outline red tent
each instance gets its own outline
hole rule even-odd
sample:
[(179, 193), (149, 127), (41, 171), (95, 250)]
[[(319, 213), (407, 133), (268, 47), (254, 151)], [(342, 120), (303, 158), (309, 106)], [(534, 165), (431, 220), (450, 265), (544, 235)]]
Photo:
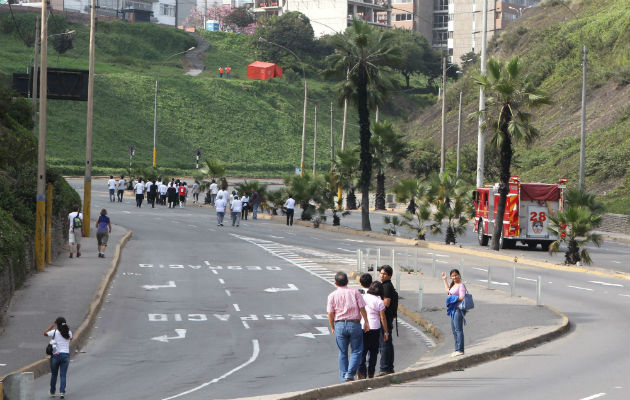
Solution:
[(267, 80), (271, 78), (278, 77), (282, 77), (282, 70), (277, 64), (259, 61), (256, 61), (248, 65), (247, 72), (247, 79), (254, 79)]

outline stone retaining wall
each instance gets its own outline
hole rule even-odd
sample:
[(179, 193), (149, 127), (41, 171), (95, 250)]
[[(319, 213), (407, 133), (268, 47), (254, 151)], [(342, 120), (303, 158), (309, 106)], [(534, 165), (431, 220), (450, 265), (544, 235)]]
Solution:
[(630, 216), (626, 215), (618, 214), (602, 214), (602, 220), (601, 225), (598, 229), (602, 231), (608, 232), (621, 233), (621, 234), (630, 235)]

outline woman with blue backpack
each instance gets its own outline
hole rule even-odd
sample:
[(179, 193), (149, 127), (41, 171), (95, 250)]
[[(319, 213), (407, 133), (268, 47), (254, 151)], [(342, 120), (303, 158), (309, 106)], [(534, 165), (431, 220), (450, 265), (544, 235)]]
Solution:
[(464, 331), (463, 333), (464, 318), (466, 311), (461, 309), (460, 305), (465, 298), (467, 292), (466, 287), (461, 280), (460, 272), (456, 269), (452, 269), (449, 274), (451, 278), (450, 284), (447, 283), (447, 277), (445, 272), (441, 274), (448, 296), (446, 300), (447, 312), (451, 319), (451, 327), (455, 342), (455, 350), (451, 355), (451, 357), (456, 357), (464, 355)]

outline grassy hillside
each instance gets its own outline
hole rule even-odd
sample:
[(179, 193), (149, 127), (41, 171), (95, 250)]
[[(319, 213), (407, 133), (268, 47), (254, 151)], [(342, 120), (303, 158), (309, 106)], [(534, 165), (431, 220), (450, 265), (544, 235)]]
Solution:
[[(630, 18), (627, 0), (593, 0), (566, 2), (577, 18), (558, 1), (548, 1), (541, 6), (527, 10), (522, 18), (511, 23), (503, 33), (489, 43), (489, 55), (505, 59), (515, 54), (521, 57), (528, 73), (533, 75), (541, 88), (550, 93), (554, 103), (538, 110), (534, 124), (539, 128), (541, 136), (529, 149), (522, 145), (517, 146), (512, 173), (527, 181), (554, 182), (564, 175), (570, 179), (570, 186), (577, 185), (579, 177), (579, 159), (582, 68), (580, 50), (581, 37), (588, 50), (586, 145), (586, 190), (602, 195), (609, 212), (630, 213), (630, 188), (629, 173), (630, 147), (630, 60)], [(458, 101), (459, 92), (463, 90), (464, 116), (477, 110), (479, 91), (470, 78), (479, 71), (479, 65), (467, 67), (465, 76), (447, 88), (447, 141), (450, 151), (449, 165), (454, 168), (454, 148), (456, 144)], [(415, 141), (430, 138), (439, 141), (440, 127), (440, 105), (433, 105), (405, 127)], [(462, 137), (468, 153), (476, 153), (477, 133), (476, 120), (463, 123)], [(486, 183), (496, 182), (497, 176), (486, 177)], [(468, 171), (476, 169), (473, 163), (463, 170)], [(472, 172), (469, 177), (475, 182)]]
[[(158, 121), (158, 165), (165, 173), (181, 173), (194, 167), (194, 151), (199, 148), (203, 158), (216, 158), (228, 164), (230, 174), (279, 176), (290, 174), (299, 163), (302, 131), (303, 83), (300, 75), (289, 70), (284, 79), (276, 79), (265, 82), (246, 79), (246, 65), (256, 59), (245, 35), (210, 32), (202, 33), (212, 47), (205, 55), (206, 70), (198, 77), (185, 76), (181, 58), (168, 56), (185, 50), (196, 44), (193, 37), (180, 31), (148, 24), (125, 24), (118, 22), (99, 22), (96, 41), (93, 174), (121, 173), (129, 163), (128, 150), (131, 143), (137, 147), (133, 165), (150, 166), (152, 161), (154, 100), (155, 78), (159, 74)], [(59, 168), (66, 174), (82, 174), (85, 156), (86, 102), (48, 100), (47, 157), (49, 164)], [(330, 155), (330, 102), (334, 100), (334, 120), (337, 148), (340, 144), (342, 109), (337, 103), (332, 83), (321, 82), (316, 74), (309, 76), (309, 102), (307, 130), (307, 167), (312, 167), (312, 154), (315, 104), (319, 104), (318, 120), (318, 168), (328, 169)], [(32, 59), (32, 48), (26, 47), (10, 22), (5, 19), (0, 24), (4, 28), (0, 38), (0, 68), (4, 74), (24, 71)], [(50, 66), (87, 69), (87, 47), (89, 32), (85, 26), (71, 26), (77, 33), (74, 49), (59, 57), (49, 45)], [(218, 79), (218, 65), (232, 65), (232, 79)], [(18, 21), (24, 32), (34, 26), (34, 16), (25, 15)], [(350, 127), (348, 142), (358, 141), (356, 131)]]

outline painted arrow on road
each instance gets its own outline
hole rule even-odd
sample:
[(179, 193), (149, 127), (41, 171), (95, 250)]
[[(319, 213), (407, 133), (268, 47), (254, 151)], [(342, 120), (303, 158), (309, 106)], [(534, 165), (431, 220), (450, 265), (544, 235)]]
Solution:
[(288, 284), (288, 287), (286, 288), (268, 288), (263, 291), (265, 291), (271, 293), (273, 293), (283, 291), (298, 291), (299, 289), (293, 284)]
[(177, 336), (172, 337), (168, 337), (167, 335), (158, 336), (150, 339), (166, 343), (170, 340), (180, 339), (184, 339), (186, 334), (187, 329), (175, 329)]
[(167, 281), (169, 282), (165, 285), (143, 285), (142, 288), (144, 288), (146, 290), (154, 290), (162, 288), (172, 288), (176, 287), (175, 282), (173, 281)]
[(308, 338), (315, 339), (315, 336), (319, 336), (328, 335), (330, 334), (328, 327), (316, 327), (316, 329), (320, 332), (318, 333), (314, 333), (308, 332), (306, 333), (296, 334), (296, 336), (304, 337)]

